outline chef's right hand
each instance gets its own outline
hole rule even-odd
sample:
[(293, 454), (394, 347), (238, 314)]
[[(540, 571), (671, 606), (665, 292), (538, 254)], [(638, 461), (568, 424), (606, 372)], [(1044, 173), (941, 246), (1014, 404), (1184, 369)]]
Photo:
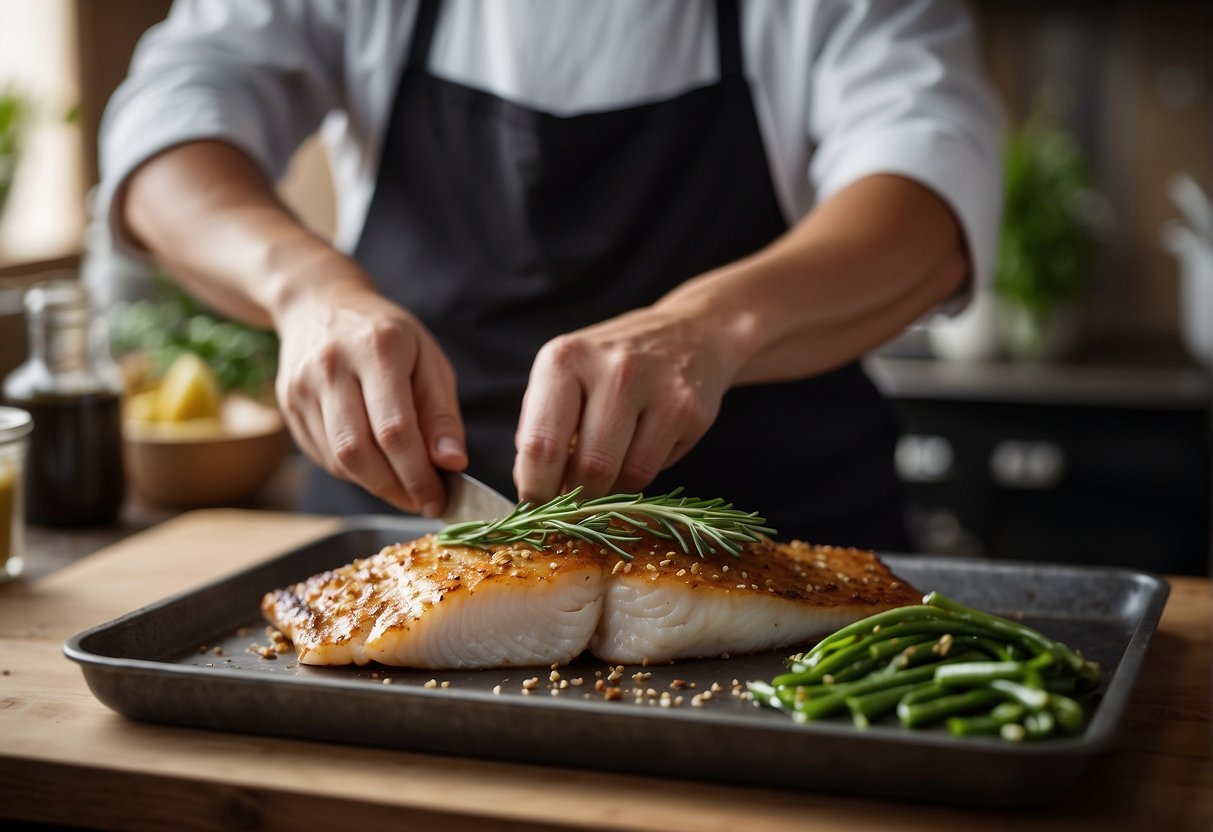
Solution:
[[(402, 509), (436, 517), (443, 507), (444, 491), (435, 469), (462, 470), (467, 464), (463, 424), (458, 407), (454, 370), (430, 333), (417, 318), (377, 293), (354, 261), (337, 254), (338, 261), (326, 263), (325, 279), (297, 292), (278, 306), (273, 316), (281, 344), (276, 390), (280, 406), (300, 449), (331, 474), (360, 485), (370, 493)], [(347, 275), (334, 274), (333, 266)]]

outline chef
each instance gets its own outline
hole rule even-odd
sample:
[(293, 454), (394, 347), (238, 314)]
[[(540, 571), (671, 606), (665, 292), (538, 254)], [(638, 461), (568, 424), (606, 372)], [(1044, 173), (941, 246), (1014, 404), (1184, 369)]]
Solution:
[[(972, 22), (961, 5), (943, 0), (585, 0), (360, 0), (178, 0), (167, 20), (146, 34), (102, 124), (102, 206), (118, 246), (154, 255), (192, 292), (228, 315), (276, 329), (282, 341), (277, 396), (299, 448), (316, 464), (302, 507), (336, 514), (401, 509), (436, 516), (445, 498), (436, 469), (467, 470), (507, 493), (534, 502), (579, 485), (587, 495), (685, 486), (691, 496), (720, 496), (765, 515), (781, 537), (889, 549), (907, 548), (892, 460), (897, 421), (856, 360), (928, 314), (959, 309), (989, 274), (1000, 205), (998, 113), (979, 71)], [(339, 229), (332, 244), (311, 233), (276, 197), (274, 187), (300, 143), (320, 128), (329, 147), (339, 196)]]

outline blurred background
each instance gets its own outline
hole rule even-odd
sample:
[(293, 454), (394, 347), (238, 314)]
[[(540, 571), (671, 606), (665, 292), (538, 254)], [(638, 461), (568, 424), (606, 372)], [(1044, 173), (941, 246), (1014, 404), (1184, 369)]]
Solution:
[[(1202, 2), (980, 0), (970, 5), (979, 23), (986, 68), (1006, 110), (1008, 202), (997, 282), (954, 321), (925, 322), (868, 360), (871, 373), (898, 404), (905, 426), (897, 464), (909, 495), (916, 546), (924, 552), (1080, 563), (1110, 563), (1166, 572), (1208, 574), (1211, 549), (1210, 367), (1213, 363), (1213, 212), (1206, 197), (1213, 183), (1213, 4)], [(20, 293), (52, 272), (101, 277), (134, 295), (150, 287), (148, 267), (114, 259), (89, 231), (88, 195), (97, 179), (96, 135), (106, 101), (124, 75), (139, 35), (167, 13), (169, 0), (0, 0), (0, 378), (24, 360), (26, 348)], [(301, 149), (282, 188), (285, 199), (321, 234), (334, 228), (334, 203), (323, 151), (314, 140)]]

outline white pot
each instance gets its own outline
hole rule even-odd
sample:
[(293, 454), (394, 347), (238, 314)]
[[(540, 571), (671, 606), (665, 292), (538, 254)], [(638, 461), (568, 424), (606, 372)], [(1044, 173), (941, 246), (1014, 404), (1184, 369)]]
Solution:
[(1081, 317), (1078, 306), (1070, 303), (1058, 304), (1047, 312), (1040, 312), (1011, 301), (1003, 300), (1000, 305), (1000, 326), (1006, 351), (1013, 360), (1027, 362), (1051, 362), (1064, 358), (1077, 343), (1080, 331)]
[(957, 316), (933, 321), (927, 329), (929, 343), (935, 356), (942, 359), (958, 361), (990, 361), (999, 357), (1001, 346), (997, 297), (990, 290), (979, 290), (975, 294), (967, 308)]

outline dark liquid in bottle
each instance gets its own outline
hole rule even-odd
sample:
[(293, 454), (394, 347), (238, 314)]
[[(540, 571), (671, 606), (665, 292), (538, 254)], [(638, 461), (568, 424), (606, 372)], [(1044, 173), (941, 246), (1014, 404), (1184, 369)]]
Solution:
[(25, 480), (26, 516), (31, 523), (56, 526), (90, 526), (111, 523), (118, 517), (125, 493), (121, 438), (120, 399), (112, 393), (98, 392), (81, 395), (38, 394), (29, 399), (12, 399), (12, 404), (30, 412), (34, 425), (29, 447)]

